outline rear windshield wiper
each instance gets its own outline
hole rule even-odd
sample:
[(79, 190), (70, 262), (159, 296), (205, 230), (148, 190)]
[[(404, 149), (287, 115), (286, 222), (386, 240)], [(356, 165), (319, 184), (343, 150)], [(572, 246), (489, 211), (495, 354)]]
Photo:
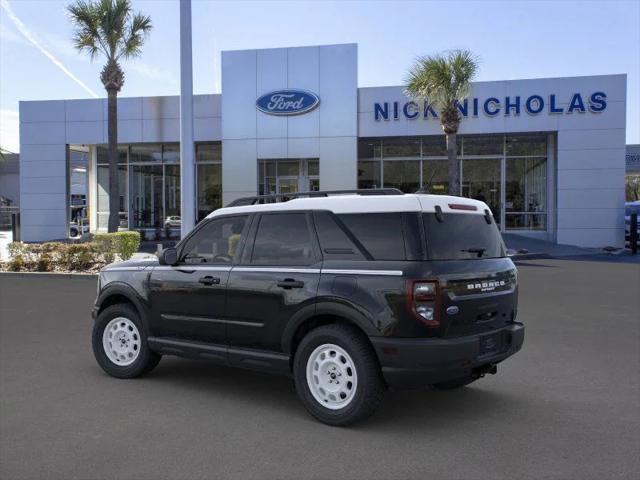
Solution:
[(473, 253), (477, 254), (478, 257), (482, 257), (487, 250), (486, 248), (482, 248), (478, 247), (479, 248), (471, 247), (473, 248), (463, 249), (461, 250), (462, 252)]

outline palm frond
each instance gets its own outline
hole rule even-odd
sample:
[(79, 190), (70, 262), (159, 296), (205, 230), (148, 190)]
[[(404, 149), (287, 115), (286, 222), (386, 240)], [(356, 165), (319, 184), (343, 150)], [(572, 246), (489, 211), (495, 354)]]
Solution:
[(139, 13), (134, 15), (130, 22), (127, 36), (123, 39), (123, 43), (120, 51), (117, 57), (131, 58), (139, 55), (144, 41), (149, 34), (152, 28), (152, 25), (150, 17)]
[(450, 107), (461, 101), (469, 94), (470, 84), (477, 72), (478, 66), (478, 60), (469, 50), (453, 50), (444, 54), (419, 57), (409, 70), (406, 80), (405, 93), (412, 97), (426, 100), (440, 110)]

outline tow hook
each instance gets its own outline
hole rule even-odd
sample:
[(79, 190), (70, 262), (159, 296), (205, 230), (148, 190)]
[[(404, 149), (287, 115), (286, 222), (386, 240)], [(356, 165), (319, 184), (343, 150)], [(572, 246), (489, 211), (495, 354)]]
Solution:
[(497, 373), (497, 366), (494, 364), (488, 364), (472, 369), (472, 376), (475, 380), (483, 377), (487, 374), (493, 375)]

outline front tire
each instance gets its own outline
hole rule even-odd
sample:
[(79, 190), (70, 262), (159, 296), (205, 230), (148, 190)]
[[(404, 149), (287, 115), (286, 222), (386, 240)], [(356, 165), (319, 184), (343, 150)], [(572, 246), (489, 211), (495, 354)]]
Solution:
[(385, 386), (375, 354), (365, 337), (355, 327), (340, 325), (329, 325), (315, 328), (303, 338), (296, 352), (294, 360), (294, 378), (298, 394), (308, 412), (317, 419), (326, 424), (336, 426), (345, 426), (363, 420), (373, 414), (378, 407), (384, 394)]
[(94, 325), (92, 337), (93, 352), (97, 362), (104, 371), (115, 378), (134, 378), (149, 372), (159, 363), (161, 356), (149, 349), (147, 342), (147, 336), (139, 316), (135, 308), (128, 304), (116, 304), (105, 309), (99, 314)]

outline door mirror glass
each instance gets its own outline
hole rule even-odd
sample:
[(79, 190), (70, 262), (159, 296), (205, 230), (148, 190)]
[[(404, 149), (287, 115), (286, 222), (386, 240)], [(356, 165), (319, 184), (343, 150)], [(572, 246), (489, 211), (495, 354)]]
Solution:
[(174, 248), (167, 248), (161, 251), (159, 258), (159, 263), (162, 265), (169, 265), (171, 266), (177, 264), (178, 260), (177, 250)]

